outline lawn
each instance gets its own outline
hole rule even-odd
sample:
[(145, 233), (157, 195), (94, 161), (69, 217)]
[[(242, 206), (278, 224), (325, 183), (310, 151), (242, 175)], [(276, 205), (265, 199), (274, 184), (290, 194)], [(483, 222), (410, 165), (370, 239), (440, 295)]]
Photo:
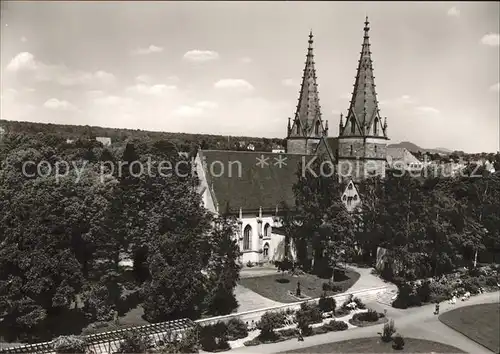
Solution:
[[(329, 279), (323, 279), (311, 274), (305, 274), (298, 276), (293, 276), (286, 274), (283, 277), (280, 273), (259, 277), (240, 279), (239, 284), (267, 298), (278, 302), (287, 303), (292, 303), (300, 300), (290, 295), (289, 292), (295, 293), (297, 286), (297, 282), (300, 281), (302, 294), (314, 298), (320, 297), (323, 293), (322, 285)], [(352, 286), (360, 277), (359, 273), (351, 270), (346, 270), (344, 275), (336, 275), (336, 280), (335, 284), (341, 287), (343, 293)], [(282, 281), (284, 277), (285, 282)], [(327, 294), (334, 294), (330, 292)]]
[(463, 307), (443, 313), (439, 316), (439, 320), (448, 326), (496, 353), (500, 353), (500, 340), (499, 336), (500, 330), (500, 303), (494, 303), (492, 304), (486, 304), (474, 305)]
[(397, 350), (392, 348), (392, 343), (385, 343), (378, 337), (371, 337), (369, 338), (363, 338), (348, 340), (305, 348), (284, 352), (281, 353), (367, 353), (449, 353), (465, 353), (465, 352), (457, 348), (436, 342), (411, 338), (405, 338), (405, 345), (403, 349)]

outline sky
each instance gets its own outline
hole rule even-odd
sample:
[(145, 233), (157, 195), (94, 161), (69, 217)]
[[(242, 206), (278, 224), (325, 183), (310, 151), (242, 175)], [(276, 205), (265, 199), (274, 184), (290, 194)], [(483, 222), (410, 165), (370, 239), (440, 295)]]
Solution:
[(340, 113), (347, 112), (361, 47), (365, 16), (369, 15), (371, 47), (376, 87), (382, 116), (387, 117), (390, 142), (410, 141), (424, 148), (440, 147), (471, 152), (493, 152), (499, 150), (499, 48), (500, 7), (498, 2), (146, 2), (69, 2), (2, 2), (1, 21), (1, 119), (64, 124), (90, 125), (160, 131), (285, 138), (288, 117), (294, 117), (307, 50), (309, 30), (313, 30), (315, 62), (323, 120), (329, 120), (329, 136), (337, 136)]

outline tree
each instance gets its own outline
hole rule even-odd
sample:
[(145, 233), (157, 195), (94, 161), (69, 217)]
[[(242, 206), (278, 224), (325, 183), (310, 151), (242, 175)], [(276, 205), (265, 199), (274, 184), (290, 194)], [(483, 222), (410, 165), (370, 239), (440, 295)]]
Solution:
[(238, 263), (240, 252), (237, 242), (234, 238), (236, 227), (236, 221), (234, 217), (227, 214), (217, 217), (214, 221), (215, 227), (212, 229), (210, 241), (211, 245), (211, 254), (207, 268), (207, 282), (206, 286), (207, 296), (205, 300), (206, 311), (213, 316), (229, 314), (238, 306), (234, 293), (234, 289), (239, 279), (239, 272), (241, 267)]

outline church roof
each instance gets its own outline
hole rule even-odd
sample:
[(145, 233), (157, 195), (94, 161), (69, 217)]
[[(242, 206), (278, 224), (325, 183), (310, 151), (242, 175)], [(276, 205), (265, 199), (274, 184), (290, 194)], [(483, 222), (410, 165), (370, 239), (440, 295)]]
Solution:
[(303, 73), (301, 86), (295, 115), (292, 126), (289, 132), (289, 135), (294, 136), (309, 136), (313, 135), (316, 124), (319, 124), (318, 134), (323, 136), (324, 128), (322, 125), (318, 89), (313, 50), (313, 35), (311, 30), (309, 36), (308, 47), (305, 65)]
[[(379, 111), (373, 72), (373, 62), (372, 62), (369, 38), (369, 23), (367, 17), (365, 22), (363, 42), (353, 90), (349, 108), (344, 127), (339, 133), (342, 137), (352, 135), (356, 136), (379, 135), (386, 138), (385, 123), (383, 126)], [(374, 129), (374, 123), (378, 125)]]
[(221, 211), (229, 205), (229, 209), (233, 212), (237, 212), (241, 207), (243, 211), (255, 211), (261, 208), (265, 211), (275, 211), (281, 202), (285, 202), (290, 209), (295, 207), (295, 197), (293, 191), (293, 186), (297, 181), (297, 174), (303, 163), (307, 164), (314, 157), (313, 155), (285, 154), (247, 151), (199, 150), (200, 157), (203, 162), (206, 179), (215, 201)]
[(410, 151), (405, 148), (399, 147), (387, 147), (386, 159), (390, 165), (396, 161), (401, 161), (407, 164), (410, 163), (420, 163), (420, 162)]

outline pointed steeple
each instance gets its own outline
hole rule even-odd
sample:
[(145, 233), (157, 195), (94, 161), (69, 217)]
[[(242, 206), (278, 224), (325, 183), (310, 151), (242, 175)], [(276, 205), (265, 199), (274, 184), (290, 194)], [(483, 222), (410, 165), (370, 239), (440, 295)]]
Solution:
[(348, 135), (363, 136), (374, 136), (386, 137), (385, 131), (383, 127), (379, 112), (377, 97), (374, 80), (373, 69), (370, 47), (369, 36), (369, 24), (368, 17), (366, 17), (364, 29), (364, 34), (361, 52), (351, 100), (344, 128), (340, 133), (344, 136)]
[(314, 63), (313, 44), (313, 35), (311, 30), (309, 35), (307, 55), (302, 80), (298, 103), (291, 131), (291, 135), (306, 137), (321, 137), (325, 133), (321, 119), (317, 80)]

